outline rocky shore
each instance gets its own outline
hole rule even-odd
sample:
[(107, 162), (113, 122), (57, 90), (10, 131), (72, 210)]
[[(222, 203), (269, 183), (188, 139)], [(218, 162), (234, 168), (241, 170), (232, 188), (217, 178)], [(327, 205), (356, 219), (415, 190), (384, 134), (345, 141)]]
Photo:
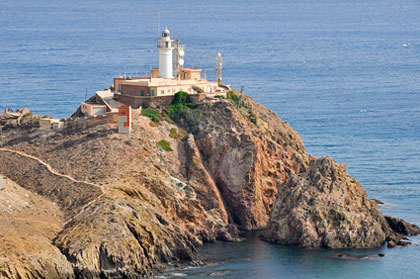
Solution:
[(239, 241), (241, 230), (262, 230), (261, 237), (270, 242), (306, 248), (354, 248), (377, 247), (383, 245), (405, 245), (404, 235), (420, 234), (420, 228), (398, 219), (383, 216), (376, 202), (371, 200), (359, 182), (346, 173), (346, 166), (337, 164), (331, 157), (315, 158), (306, 153), (303, 142), (297, 133), (271, 111), (237, 91), (232, 97), (208, 99), (196, 105), (197, 116), (193, 126), (183, 117), (174, 122), (164, 117), (156, 122), (143, 115), (133, 115), (133, 132), (128, 135), (118, 134), (114, 124), (106, 124), (71, 133), (56, 132), (37, 133), (32, 129), (15, 128), (4, 131), (4, 143), (0, 151), (0, 173), (9, 179), (2, 181), (0, 221), (8, 225), (0, 228), (0, 275), (6, 278), (136, 278), (163, 268), (167, 262), (196, 259), (195, 247), (211, 241)]

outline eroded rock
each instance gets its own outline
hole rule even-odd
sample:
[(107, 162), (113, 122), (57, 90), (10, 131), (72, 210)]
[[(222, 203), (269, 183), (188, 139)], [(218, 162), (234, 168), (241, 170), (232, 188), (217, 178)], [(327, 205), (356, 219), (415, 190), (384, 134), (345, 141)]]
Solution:
[[(133, 115), (133, 132), (129, 135), (117, 134), (114, 124), (99, 125), (82, 131), (48, 138), (48, 143), (34, 147), (29, 136), (33, 131), (9, 129), (4, 135), (7, 148), (20, 151), (33, 157), (0, 150), (0, 172), (9, 176), (25, 189), (37, 194), (56, 207), (56, 215), (63, 216), (60, 225), (51, 232), (47, 242), (40, 242), (40, 249), (53, 249), (52, 254), (59, 263), (63, 258), (63, 267), (50, 260), (60, 277), (95, 278), (117, 277), (134, 278), (147, 275), (163, 267), (169, 262), (196, 259), (195, 247), (206, 242), (240, 240), (238, 228), (246, 230), (265, 229), (264, 236), (268, 241), (308, 248), (344, 248), (377, 247), (387, 241), (392, 245), (406, 245), (400, 227), (394, 232), (374, 201), (370, 200), (359, 182), (347, 174), (345, 166), (337, 164), (330, 157), (314, 158), (307, 154), (301, 139), (293, 129), (269, 110), (238, 92), (241, 97), (238, 103), (222, 100), (203, 101), (197, 108), (201, 111), (197, 132), (185, 138), (170, 136), (171, 132), (180, 127), (164, 121), (157, 124), (142, 116)], [(156, 145), (161, 139), (169, 143), (171, 151), (166, 151)], [(43, 274), (39, 266), (34, 266), (32, 274)], [(408, 232), (415, 229), (404, 223), (402, 227)], [(49, 164), (50, 168), (32, 158), (37, 158)], [(21, 278), (32, 278), (25, 273)], [(8, 273), (5, 278), (15, 278)], [(22, 260), (24, 266), (30, 265)]]
[(271, 214), (270, 222), (264, 236), (267, 240), (278, 243), (298, 246), (304, 248), (361, 248), (381, 246), (386, 240), (388, 228), (384, 218), (376, 203), (370, 200), (360, 183), (346, 173), (346, 166), (337, 164), (331, 157), (311, 159), (309, 167), (304, 173), (293, 175), (279, 187), (279, 193)]

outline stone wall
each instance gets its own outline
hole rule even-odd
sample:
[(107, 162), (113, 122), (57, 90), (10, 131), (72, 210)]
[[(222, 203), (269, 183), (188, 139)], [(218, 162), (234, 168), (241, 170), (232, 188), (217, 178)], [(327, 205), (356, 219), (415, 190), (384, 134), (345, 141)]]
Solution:
[(65, 120), (64, 129), (70, 132), (72, 131), (76, 131), (85, 129), (89, 127), (110, 123), (118, 123), (118, 113), (107, 113), (103, 115), (84, 117), (73, 119), (70, 118)]
[(163, 106), (170, 105), (174, 97), (173, 95), (167, 96), (148, 97), (132, 96), (124, 95), (116, 93), (114, 95), (114, 99), (124, 104), (132, 106), (132, 108), (136, 109), (140, 107), (156, 107), (160, 105)]
[[(114, 93), (114, 99), (124, 104), (132, 106), (132, 108), (136, 109), (140, 107), (146, 108), (151, 107), (155, 108), (159, 106), (165, 106), (170, 105), (174, 97), (173, 95), (167, 96), (145, 97), (134, 96), (122, 95), (124, 94)], [(193, 103), (197, 103), (205, 99), (209, 94), (205, 93), (200, 93), (198, 94), (191, 94), (189, 95), (193, 102)]]

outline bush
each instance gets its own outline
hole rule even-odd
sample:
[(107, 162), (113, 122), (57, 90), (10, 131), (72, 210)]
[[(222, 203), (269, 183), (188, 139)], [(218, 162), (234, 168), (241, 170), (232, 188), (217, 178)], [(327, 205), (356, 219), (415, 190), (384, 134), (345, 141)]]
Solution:
[(230, 91), (227, 91), (226, 99), (227, 99), (237, 108), (240, 113), (246, 120), (251, 122), (256, 125), (257, 125), (257, 117), (255, 113), (254, 113), (251, 105), (242, 99), (242, 96), (238, 96), (233, 90), (228, 90)]
[(157, 145), (163, 149), (163, 150), (168, 151), (173, 151), (173, 149), (171, 147), (169, 142), (165, 140), (162, 140), (158, 142)]
[(201, 110), (191, 109), (187, 109), (189, 110), (184, 110), (180, 111), (179, 117), (185, 120), (185, 123), (191, 133), (196, 134), (198, 131), (199, 126), (201, 119), (202, 112)]
[(182, 104), (189, 105), (191, 104), (192, 106), (192, 101), (188, 93), (183, 91), (178, 91), (174, 96), (174, 98), (171, 104), (173, 105)]
[(192, 86), (192, 88), (195, 92), (200, 93), (204, 93), (204, 91), (201, 87), (197, 86), (193, 85), (195, 86)]
[(238, 102), (238, 95), (232, 90), (231, 90), (227, 91), (227, 93), (226, 97), (229, 101), (230, 100), (235, 104), (239, 103)]
[(169, 137), (176, 139), (181, 139), (181, 140), (185, 138), (187, 135), (187, 134), (183, 129), (171, 128), (170, 132)]
[(176, 139), (178, 138), (178, 136), (177, 129), (175, 128), (171, 128), (170, 132), (169, 137)]
[(159, 122), (160, 114), (161, 113), (157, 110), (152, 108), (145, 108), (141, 110), (141, 115), (151, 118), (153, 122)]

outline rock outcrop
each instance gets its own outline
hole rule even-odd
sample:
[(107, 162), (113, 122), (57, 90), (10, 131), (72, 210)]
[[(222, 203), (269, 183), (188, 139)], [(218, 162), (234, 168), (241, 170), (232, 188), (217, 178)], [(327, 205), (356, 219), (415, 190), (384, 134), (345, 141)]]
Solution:
[(197, 145), (202, 153), (204, 162), (221, 192), (227, 208), (231, 215), (233, 222), (243, 229), (249, 230), (265, 228), (270, 217), (271, 208), (275, 200), (278, 189), (278, 184), (283, 182), (289, 174), (302, 171), (307, 165), (309, 158), (306, 154), (302, 141), (295, 131), (285, 122), (279, 119), (275, 114), (243, 95), (241, 100), (257, 115), (257, 125), (247, 120), (242, 116), (240, 108), (234, 106), (229, 101), (207, 102), (197, 107), (203, 112), (198, 132), (195, 136)]
[[(314, 158), (307, 154), (298, 134), (272, 112), (243, 94), (237, 93), (234, 99), (208, 99), (196, 105), (200, 116), (194, 134), (186, 134), (187, 124), (178, 126), (165, 121), (155, 123), (145, 116), (133, 115), (133, 132), (129, 135), (117, 134), (115, 124), (101, 125), (73, 133), (51, 132), (41, 136), (30, 129), (10, 129), (4, 132), (4, 146), (0, 150), (0, 172), (19, 184), (22, 190), (45, 201), (39, 203), (50, 207), (45, 209), (50, 226), (33, 232), (29, 238), (22, 229), (1, 233), (2, 242), (12, 242), (12, 235), (25, 238), (24, 246), (9, 247), (10, 253), (1, 255), (0, 260), (1, 275), (7, 278), (134, 278), (152, 273), (171, 261), (196, 259), (195, 247), (215, 240), (236, 241), (240, 239), (239, 230), (264, 229), (263, 237), (268, 241), (308, 248), (328, 247), (335, 248), (376, 247), (387, 241), (399, 244), (403, 238), (402, 233), (410, 233), (413, 228), (406, 224), (393, 226), (381, 213), (376, 203), (370, 200), (363, 188), (356, 180), (346, 174), (345, 166), (336, 164), (331, 158)], [(20, 213), (31, 222), (39, 222), (39, 218), (28, 217), (31, 213), (25, 210)], [(32, 258), (32, 262), (23, 261), (22, 255)], [(163, 141), (168, 146), (164, 149), (158, 143)], [(37, 256), (34, 251), (47, 251)], [(45, 240), (33, 241), (34, 236)]]
[(271, 214), (271, 219), (264, 237), (268, 240), (283, 244), (296, 245), (303, 248), (316, 248), (320, 247), (331, 248), (356, 248), (377, 247), (383, 244), (389, 234), (389, 228), (375, 201), (369, 200), (367, 195), (360, 183), (346, 173), (346, 166), (335, 163), (331, 157), (325, 157), (312, 160), (307, 170), (300, 174), (291, 175), (289, 179), (279, 187), (279, 193)]
[(385, 218), (392, 230), (397, 233), (405, 235), (414, 236), (419, 235), (420, 233), (420, 229), (417, 225), (411, 224), (399, 218), (395, 218), (390, 216), (385, 216)]

